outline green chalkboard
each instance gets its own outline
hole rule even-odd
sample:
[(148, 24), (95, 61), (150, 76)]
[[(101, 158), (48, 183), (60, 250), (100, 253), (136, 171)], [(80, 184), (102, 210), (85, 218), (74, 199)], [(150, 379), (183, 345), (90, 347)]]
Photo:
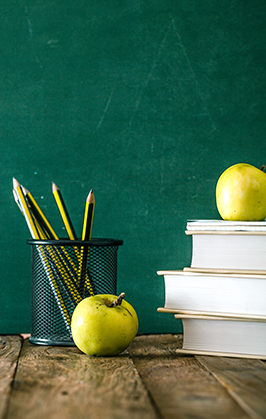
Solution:
[(245, 162), (259, 166), (265, 163), (266, 101), (266, 6), (264, 1), (172, 0), (101, 1), (45, 0), (2, 0), (0, 6), (0, 123), (1, 149), (0, 194), (1, 226), (0, 258), (1, 281), (0, 304), (0, 333), (25, 333), (30, 331), (31, 249), (25, 242), (29, 237), (28, 229), (13, 199), (12, 184), (13, 177), (30, 190), (60, 237), (67, 237), (52, 195), (52, 181), (60, 188), (77, 234), (81, 234), (85, 201), (90, 188), (94, 190), (96, 202), (92, 236), (121, 239), (125, 242), (118, 250), (118, 292), (125, 291), (127, 300), (134, 306), (139, 316), (141, 333), (179, 332), (182, 325), (171, 316), (157, 313), (157, 307), (164, 304), (164, 287), (162, 279), (157, 276), (157, 270), (182, 268), (190, 264), (191, 241), (184, 233), (187, 218), (218, 218), (215, 201), (215, 185), (222, 171), (234, 163)]

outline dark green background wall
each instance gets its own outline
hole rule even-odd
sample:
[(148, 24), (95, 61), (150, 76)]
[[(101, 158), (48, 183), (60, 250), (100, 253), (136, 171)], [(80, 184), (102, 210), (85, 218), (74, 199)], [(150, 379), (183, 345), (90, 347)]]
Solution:
[(76, 230), (80, 235), (85, 201), (89, 190), (93, 187), (96, 199), (93, 236), (123, 239), (125, 244), (118, 251), (118, 292), (125, 291), (127, 300), (137, 309), (140, 321), (140, 332), (178, 332), (181, 325), (170, 315), (157, 314), (156, 309), (164, 303), (164, 282), (156, 274), (157, 270), (182, 268), (190, 263), (191, 243), (184, 233), (187, 218), (218, 218), (215, 202), (215, 185), (221, 172), (234, 163), (247, 162), (259, 167), (265, 163), (266, 101), (266, 6), (264, 1), (171, 0), (98, 0), (2, 0), (0, 4), (0, 125), (1, 147), (0, 196), (1, 250), (0, 333), (29, 332), (30, 326), (31, 248), (25, 243), (30, 234), (12, 196), (12, 176), (30, 190), (60, 237), (66, 237), (51, 191), (51, 185), (54, 181), (61, 190)]

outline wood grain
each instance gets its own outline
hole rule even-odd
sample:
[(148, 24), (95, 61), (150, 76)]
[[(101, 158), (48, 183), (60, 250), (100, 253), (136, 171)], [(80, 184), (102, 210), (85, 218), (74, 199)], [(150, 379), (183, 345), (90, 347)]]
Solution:
[(176, 354), (176, 348), (181, 346), (181, 336), (166, 335), (162, 336), (158, 335), (150, 336), (141, 336), (137, 337), (129, 348), (129, 352), (154, 402), (164, 419), (202, 418), (207, 419), (231, 418), (238, 419), (246, 419), (249, 417), (229, 394), (205, 368), (192, 356), (182, 356)]
[(0, 419), (4, 418), (7, 410), (11, 392), (13, 380), (17, 365), (18, 359), (22, 344), (22, 338), (16, 335), (12, 336), (0, 336)]
[(19, 336), (0, 336), (0, 419), (56, 419), (60, 418), (69, 419), (193, 419), (266, 419), (266, 362), (257, 360), (203, 356), (184, 356), (176, 353), (176, 349), (182, 346), (182, 335), (147, 335), (136, 337), (126, 352), (117, 357), (90, 357), (83, 354), (76, 348), (65, 348), (33, 345)]
[(125, 353), (117, 357), (110, 357), (94, 358), (83, 354), (76, 348), (45, 347), (32, 345), (26, 340), (22, 349), (9, 408), (7, 419), (21, 419), (21, 412), (23, 412), (23, 417), (29, 419), (56, 419), (61, 418), (68, 419), (86, 419), (111, 418), (144, 419), (158, 419), (148, 394), (129, 355)]
[(266, 365), (263, 361), (247, 359), (235, 359), (197, 356), (198, 361), (225, 387), (228, 392), (239, 404), (247, 413), (252, 419), (259, 419), (266, 418)]

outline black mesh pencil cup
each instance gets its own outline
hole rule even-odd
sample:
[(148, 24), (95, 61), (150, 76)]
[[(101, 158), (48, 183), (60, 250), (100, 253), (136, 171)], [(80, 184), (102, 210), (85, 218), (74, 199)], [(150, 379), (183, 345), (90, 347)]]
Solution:
[(117, 274), (117, 250), (123, 244), (123, 240), (105, 239), (93, 239), (89, 241), (65, 240), (35, 240), (31, 239), (26, 242), (32, 246), (32, 286), (31, 309), (31, 333), (29, 341), (36, 344), (59, 346), (74, 346), (71, 331), (71, 318), (76, 305), (84, 298), (98, 294), (116, 294)]

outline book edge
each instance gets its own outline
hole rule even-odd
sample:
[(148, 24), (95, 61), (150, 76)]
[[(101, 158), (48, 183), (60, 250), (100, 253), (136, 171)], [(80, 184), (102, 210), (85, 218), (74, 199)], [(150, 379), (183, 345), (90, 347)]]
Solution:
[(238, 319), (251, 319), (255, 321), (258, 320), (266, 320), (266, 315), (260, 315), (256, 314), (252, 315), (253, 314), (231, 313), (217, 312), (203, 311), (179, 309), (174, 309), (162, 307), (158, 307), (157, 312), (163, 313), (167, 313), (179, 315), (203, 316), (221, 317), (228, 318), (233, 320)]
[(187, 224), (198, 224), (200, 225), (205, 224), (209, 224), (213, 225), (217, 224), (226, 225), (262, 225), (266, 226), (266, 219), (260, 220), (261, 221), (254, 220), (256, 221), (238, 220), (225, 220), (221, 218), (222, 219), (187, 219)]
[(185, 268), (177, 270), (161, 270), (156, 272), (158, 276), (174, 275), (189, 276), (189, 275), (196, 276), (203, 276), (201, 277), (208, 276), (206, 277), (213, 276), (221, 277), (225, 276), (231, 278), (238, 277), (247, 278), (262, 279), (266, 279), (266, 271), (260, 271), (264, 273), (257, 273), (258, 271), (254, 271), (252, 270), (248, 271), (244, 270), (229, 270), (216, 272), (212, 269), (201, 271), (201, 269), (193, 268), (191, 269)]
[(183, 272), (195, 273), (206, 274), (219, 274), (228, 275), (226, 274), (233, 275), (249, 275), (254, 276), (258, 275), (262, 276), (266, 276), (266, 270), (242, 269), (236, 269), (216, 268), (205, 268), (187, 267), (183, 267)]
[(266, 316), (258, 318), (248, 317), (227, 316), (206, 314), (184, 314), (178, 313), (173, 316), (177, 319), (185, 319), (204, 320), (225, 321), (232, 321), (260, 323), (266, 323)]
[(230, 357), (239, 358), (246, 358), (262, 360), (266, 360), (266, 355), (247, 354), (243, 354), (226, 352), (205, 351), (199, 350), (192, 350), (181, 348), (183, 349), (176, 349), (176, 353), (180, 354), (206, 356)]
[(263, 230), (209, 230), (205, 229), (207, 230), (185, 230), (185, 234), (188, 235), (241, 235), (239, 236), (248, 235), (266, 235), (266, 230), (262, 231)]

